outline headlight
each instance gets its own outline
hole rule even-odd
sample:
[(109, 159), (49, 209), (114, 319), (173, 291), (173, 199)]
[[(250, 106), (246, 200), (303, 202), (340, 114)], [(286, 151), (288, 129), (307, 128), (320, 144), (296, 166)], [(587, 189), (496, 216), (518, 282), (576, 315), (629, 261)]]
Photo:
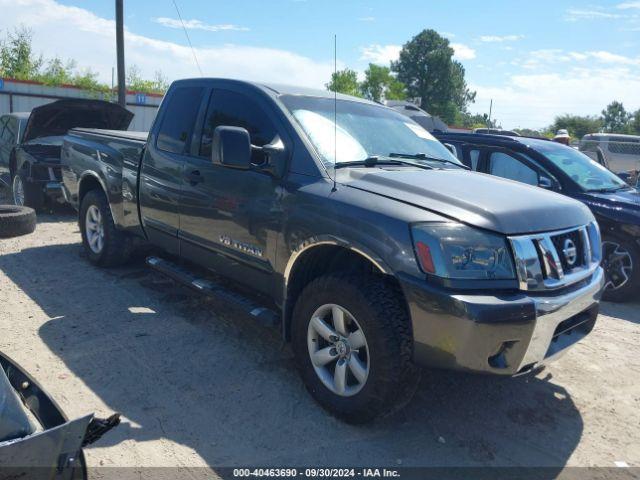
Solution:
[(504, 237), (479, 230), (465, 225), (453, 223), (428, 223), (413, 225), (412, 230), (413, 240), (417, 258), (423, 271), (437, 276), (452, 279), (515, 279), (515, 271), (510, 251)]
[(600, 262), (602, 259), (602, 247), (601, 236), (599, 226), (597, 222), (593, 221), (587, 225), (587, 233), (589, 238), (589, 242), (591, 247), (591, 254), (592, 262)]

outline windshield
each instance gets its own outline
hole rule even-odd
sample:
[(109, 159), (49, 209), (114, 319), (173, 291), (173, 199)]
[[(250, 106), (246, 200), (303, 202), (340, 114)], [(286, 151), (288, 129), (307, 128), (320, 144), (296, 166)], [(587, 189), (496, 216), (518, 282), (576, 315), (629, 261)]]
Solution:
[[(327, 167), (337, 163), (360, 162), (368, 158), (377, 156), (382, 157), (395, 153), (407, 154), (411, 155), (420, 153), (430, 157), (442, 159), (462, 165), (450, 152), (427, 131), (408, 117), (385, 107), (344, 100), (337, 100), (337, 107), (334, 113), (334, 99), (326, 98), (287, 95), (280, 98), (304, 131)], [(417, 160), (421, 163), (432, 164), (440, 168), (458, 168), (454, 165), (434, 162), (426, 158)]]
[(542, 145), (536, 145), (536, 150), (540, 152), (577, 183), (580, 187), (586, 191), (620, 190), (629, 186), (626, 183), (606, 168), (595, 162), (582, 153), (575, 149), (550, 142), (546, 142)]

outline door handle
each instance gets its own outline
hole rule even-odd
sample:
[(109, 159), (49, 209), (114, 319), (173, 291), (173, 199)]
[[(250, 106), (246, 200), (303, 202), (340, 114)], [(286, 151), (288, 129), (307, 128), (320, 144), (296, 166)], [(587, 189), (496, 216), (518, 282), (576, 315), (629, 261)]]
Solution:
[(204, 181), (204, 179), (201, 174), (199, 170), (193, 170), (186, 175), (187, 180), (192, 184), (194, 185), (196, 184)]

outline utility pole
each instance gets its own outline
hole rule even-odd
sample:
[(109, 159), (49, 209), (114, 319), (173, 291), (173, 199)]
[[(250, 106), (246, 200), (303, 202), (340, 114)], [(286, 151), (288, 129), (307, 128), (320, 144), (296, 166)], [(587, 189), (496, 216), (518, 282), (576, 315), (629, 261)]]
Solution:
[(126, 90), (124, 48), (124, 25), (123, 0), (116, 0), (116, 37), (117, 59), (117, 73), (118, 95), (118, 104), (124, 107), (126, 106)]

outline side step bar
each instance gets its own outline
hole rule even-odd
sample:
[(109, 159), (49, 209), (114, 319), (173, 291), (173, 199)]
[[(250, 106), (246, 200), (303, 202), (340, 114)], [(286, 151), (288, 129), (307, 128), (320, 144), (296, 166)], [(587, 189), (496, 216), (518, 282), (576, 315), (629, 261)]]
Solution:
[(268, 308), (262, 306), (238, 292), (229, 289), (215, 282), (208, 279), (199, 277), (189, 270), (174, 263), (155, 256), (151, 256), (146, 259), (147, 265), (159, 272), (201, 293), (227, 303), (256, 319), (261, 323), (271, 327), (275, 327), (280, 325), (280, 318), (279, 314)]

